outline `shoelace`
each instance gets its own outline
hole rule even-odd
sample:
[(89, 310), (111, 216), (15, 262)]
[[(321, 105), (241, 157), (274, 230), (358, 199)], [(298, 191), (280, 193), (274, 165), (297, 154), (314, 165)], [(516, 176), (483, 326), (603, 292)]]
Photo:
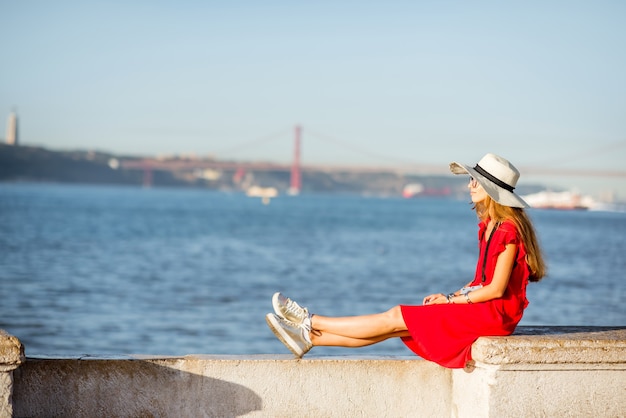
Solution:
[(300, 326), (304, 328), (307, 332), (311, 332), (312, 328), (311, 320), (309, 314), (308, 309), (300, 307), (295, 301), (293, 301), (287, 297), (287, 303), (284, 305), (286, 310), (294, 316), (300, 319)]
[(289, 313), (303, 321), (307, 318), (308, 311), (306, 309), (301, 307), (295, 302), (290, 299), (288, 299), (286, 304), (285, 305), (285, 310)]

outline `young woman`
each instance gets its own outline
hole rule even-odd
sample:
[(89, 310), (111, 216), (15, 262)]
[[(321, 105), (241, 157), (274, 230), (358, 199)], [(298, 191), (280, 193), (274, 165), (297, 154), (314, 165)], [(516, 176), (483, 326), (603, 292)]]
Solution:
[(450, 368), (462, 368), (471, 358), (471, 344), (481, 336), (510, 335), (518, 324), (527, 305), (526, 288), (529, 281), (538, 281), (545, 275), (545, 266), (533, 226), (523, 208), (529, 206), (513, 192), (519, 177), (519, 171), (505, 159), (493, 154), (487, 154), (473, 167), (453, 162), (449, 167), (454, 174), (467, 174), (471, 175), (468, 187), (479, 221), (479, 256), (474, 279), (461, 289), (446, 295), (441, 293), (428, 295), (423, 300), (423, 305), (415, 306), (400, 305), (378, 314), (347, 317), (329, 317), (311, 313), (279, 292), (272, 297), (274, 312), (267, 314), (266, 319), (271, 330), (297, 357), (301, 357), (314, 346), (363, 347), (394, 337), (400, 337), (411, 350), (423, 358)]

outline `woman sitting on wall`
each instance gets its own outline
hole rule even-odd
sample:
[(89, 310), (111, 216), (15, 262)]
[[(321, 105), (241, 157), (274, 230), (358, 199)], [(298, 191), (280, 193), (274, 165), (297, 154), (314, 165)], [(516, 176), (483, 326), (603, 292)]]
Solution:
[(346, 317), (333, 317), (311, 314), (308, 309), (279, 293), (274, 294), (272, 302), (275, 313), (267, 314), (266, 319), (271, 330), (297, 357), (301, 357), (315, 346), (363, 347), (394, 337), (399, 337), (415, 354), (446, 367), (461, 368), (471, 359), (471, 345), (478, 337), (510, 335), (518, 324), (528, 303), (526, 296), (526, 287), (529, 281), (538, 281), (545, 275), (545, 266), (533, 226), (523, 208), (528, 206), (513, 190), (519, 178), (519, 172), (508, 160), (493, 154), (487, 154), (473, 167), (453, 162), (449, 167), (454, 174), (469, 174), (469, 193), (479, 220), (479, 255), (474, 279), (464, 287), (447, 295), (442, 293), (428, 295), (423, 300), (423, 304), (414, 306), (398, 305), (383, 313)]

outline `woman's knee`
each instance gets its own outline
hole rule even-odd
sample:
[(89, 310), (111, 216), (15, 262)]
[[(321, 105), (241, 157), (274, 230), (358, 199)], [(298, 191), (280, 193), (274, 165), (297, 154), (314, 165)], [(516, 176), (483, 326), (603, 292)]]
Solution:
[(402, 313), (401, 306), (398, 305), (393, 307), (386, 312), (385, 313), (388, 318), (390, 324), (393, 328), (393, 332), (402, 331), (407, 329)]

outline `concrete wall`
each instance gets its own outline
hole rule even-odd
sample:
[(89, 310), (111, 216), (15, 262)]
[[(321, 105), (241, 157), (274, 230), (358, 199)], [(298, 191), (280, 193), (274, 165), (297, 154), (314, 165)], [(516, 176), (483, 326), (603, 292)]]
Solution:
[(13, 384), (13, 371), (23, 363), (25, 359), (24, 354), (24, 348), (20, 341), (13, 336), (9, 335), (3, 330), (0, 329), (0, 418), (11, 417), (13, 410), (12, 406)]
[(297, 360), (290, 356), (221, 356), (199, 355), (180, 357), (124, 356), (113, 358), (32, 358), (20, 359), (19, 349), (11, 351), (15, 358), (3, 357), (0, 361), (12, 361), (15, 367), (0, 374), (12, 374), (12, 397), (0, 397), (0, 416), (31, 417), (314, 417), (493, 417), (572, 416), (617, 417), (626, 415), (626, 328), (521, 328), (515, 336), (480, 338), (473, 347), (474, 362), (464, 370), (449, 370), (415, 357), (307, 357)]

